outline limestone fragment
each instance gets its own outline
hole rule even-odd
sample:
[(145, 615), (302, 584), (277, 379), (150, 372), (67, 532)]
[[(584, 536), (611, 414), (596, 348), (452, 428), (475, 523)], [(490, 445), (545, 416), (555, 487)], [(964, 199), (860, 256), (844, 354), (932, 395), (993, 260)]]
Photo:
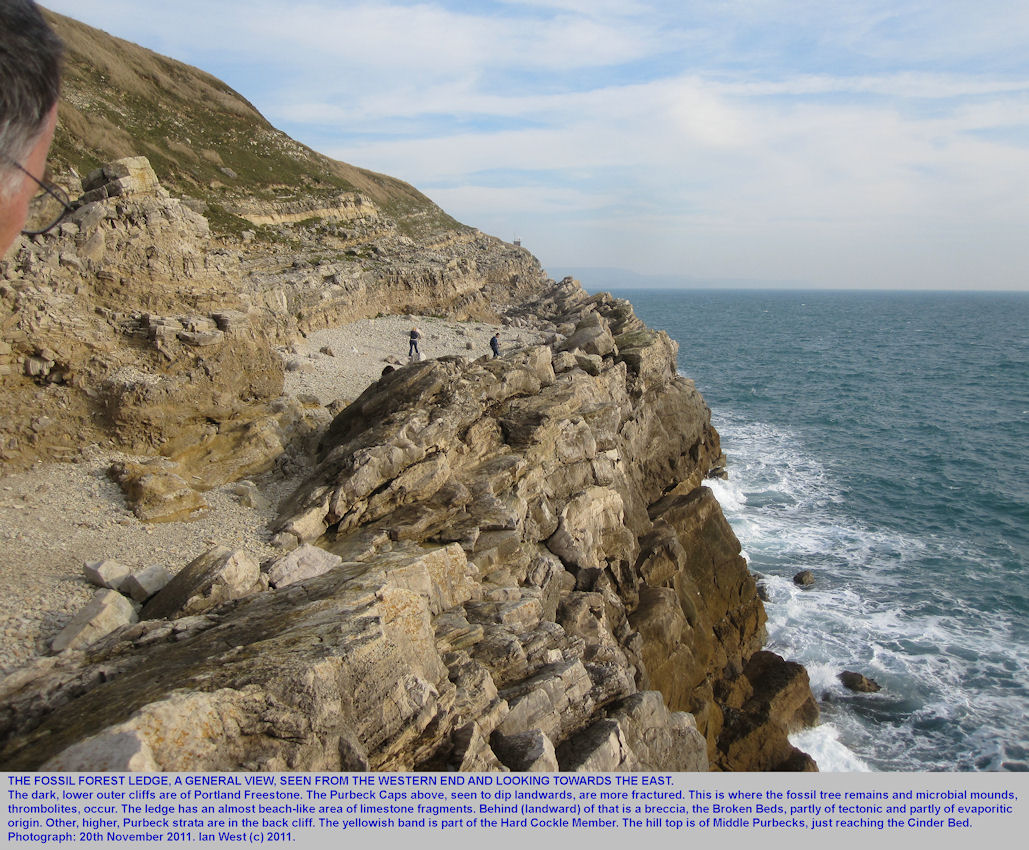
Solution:
[(594, 376), (598, 376), (603, 369), (603, 361), (601, 357), (595, 354), (575, 354), (575, 361), (576, 365), (588, 374)]
[(56, 653), (71, 649), (78, 649), (90, 645), (119, 627), (136, 621), (137, 617), (131, 602), (119, 593), (107, 588), (96, 591), (92, 600), (78, 612), (72, 620), (52, 641), (51, 650)]
[(133, 511), (141, 520), (158, 522), (183, 519), (197, 510), (207, 507), (206, 502), (184, 479), (173, 471), (170, 464), (163, 460), (141, 464), (128, 462), (112, 464), (110, 475), (122, 488), (133, 507)]
[(160, 187), (158, 179), (146, 157), (139, 156), (125, 158), (109, 163), (91, 172), (83, 182), (84, 202), (89, 203), (107, 198), (159, 191)]
[(87, 581), (99, 587), (117, 590), (122, 582), (132, 572), (129, 567), (114, 560), (106, 559), (100, 561), (88, 562), (83, 565), (83, 573)]
[(232, 485), (230, 489), (238, 498), (240, 503), (245, 506), (257, 510), (266, 510), (269, 506), (269, 502), (262, 494), (257, 486), (252, 481), (241, 481)]
[(602, 358), (606, 355), (617, 354), (618, 350), (607, 324), (599, 314), (594, 313), (578, 323), (573, 334), (561, 344), (560, 350), (573, 352), (579, 351), (587, 355), (596, 355)]
[(305, 543), (283, 557), (276, 560), (268, 570), (268, 580), (273, 587), (282, 587), (320, 575), (342, 564), (342, 558), (310, 544)]
[(117, 588), (137, 602), (144, 603), (169, 583), (171, 576), (168, 570), (162, 565), (157, 564), (145, 568), (126, 577)]

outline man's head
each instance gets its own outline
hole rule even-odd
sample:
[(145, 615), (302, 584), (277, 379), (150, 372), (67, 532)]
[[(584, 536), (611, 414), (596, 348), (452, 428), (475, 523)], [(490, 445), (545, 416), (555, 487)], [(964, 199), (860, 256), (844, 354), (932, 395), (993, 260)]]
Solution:
[(62, 45), (32, 0), (0, 0), (0, 257), (6, 252), (24, 224), (28, 203), (39, 187), (32, 177), (42, 179), (56, 121), (56, 106), (59, 94)]

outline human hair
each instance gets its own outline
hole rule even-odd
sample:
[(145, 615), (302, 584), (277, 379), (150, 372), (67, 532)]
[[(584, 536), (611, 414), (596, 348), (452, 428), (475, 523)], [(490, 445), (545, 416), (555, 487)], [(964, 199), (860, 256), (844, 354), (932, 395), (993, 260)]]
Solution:
[(63, 44), (46, 21), (34, 0), (0, 0), (0, 197), (10, 190), (14, 176), (20, 174), (15, 166), (30, 150), (42, 131), (47, 116), (59, 97)]

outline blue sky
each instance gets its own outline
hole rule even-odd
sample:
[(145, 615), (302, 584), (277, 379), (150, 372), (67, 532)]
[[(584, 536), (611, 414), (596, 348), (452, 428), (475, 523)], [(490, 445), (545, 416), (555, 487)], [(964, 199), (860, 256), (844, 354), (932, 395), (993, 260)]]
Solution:
[(265, 0), (50, 0), (47, 7), (214, 73), (246, 97), (277, 127), (327, 155), (408, 180), (460, 220), (505, 239), (519, 238), (551, 270), (609, 267), (696, 280), (775, 281), (801, 286), (878, 288), (1029, 289), (1029, 9), (1024, 0), (848, 0), (705, 0), (531, 0), (524, 2)]

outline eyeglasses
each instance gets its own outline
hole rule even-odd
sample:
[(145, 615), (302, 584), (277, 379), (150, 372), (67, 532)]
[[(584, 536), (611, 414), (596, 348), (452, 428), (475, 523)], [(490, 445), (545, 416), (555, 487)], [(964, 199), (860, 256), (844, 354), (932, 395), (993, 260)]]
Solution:
[(32, 236), (46, 233), (58, 225), (68, 213), (73, 211), (68, 195), (62, 188), (47, 181), (38, 179), (17, 162), (12, 162), (14, 166), (38, 185), (39, 191), (29, 200), (25, 225), (21, 232), (24, 236)]

